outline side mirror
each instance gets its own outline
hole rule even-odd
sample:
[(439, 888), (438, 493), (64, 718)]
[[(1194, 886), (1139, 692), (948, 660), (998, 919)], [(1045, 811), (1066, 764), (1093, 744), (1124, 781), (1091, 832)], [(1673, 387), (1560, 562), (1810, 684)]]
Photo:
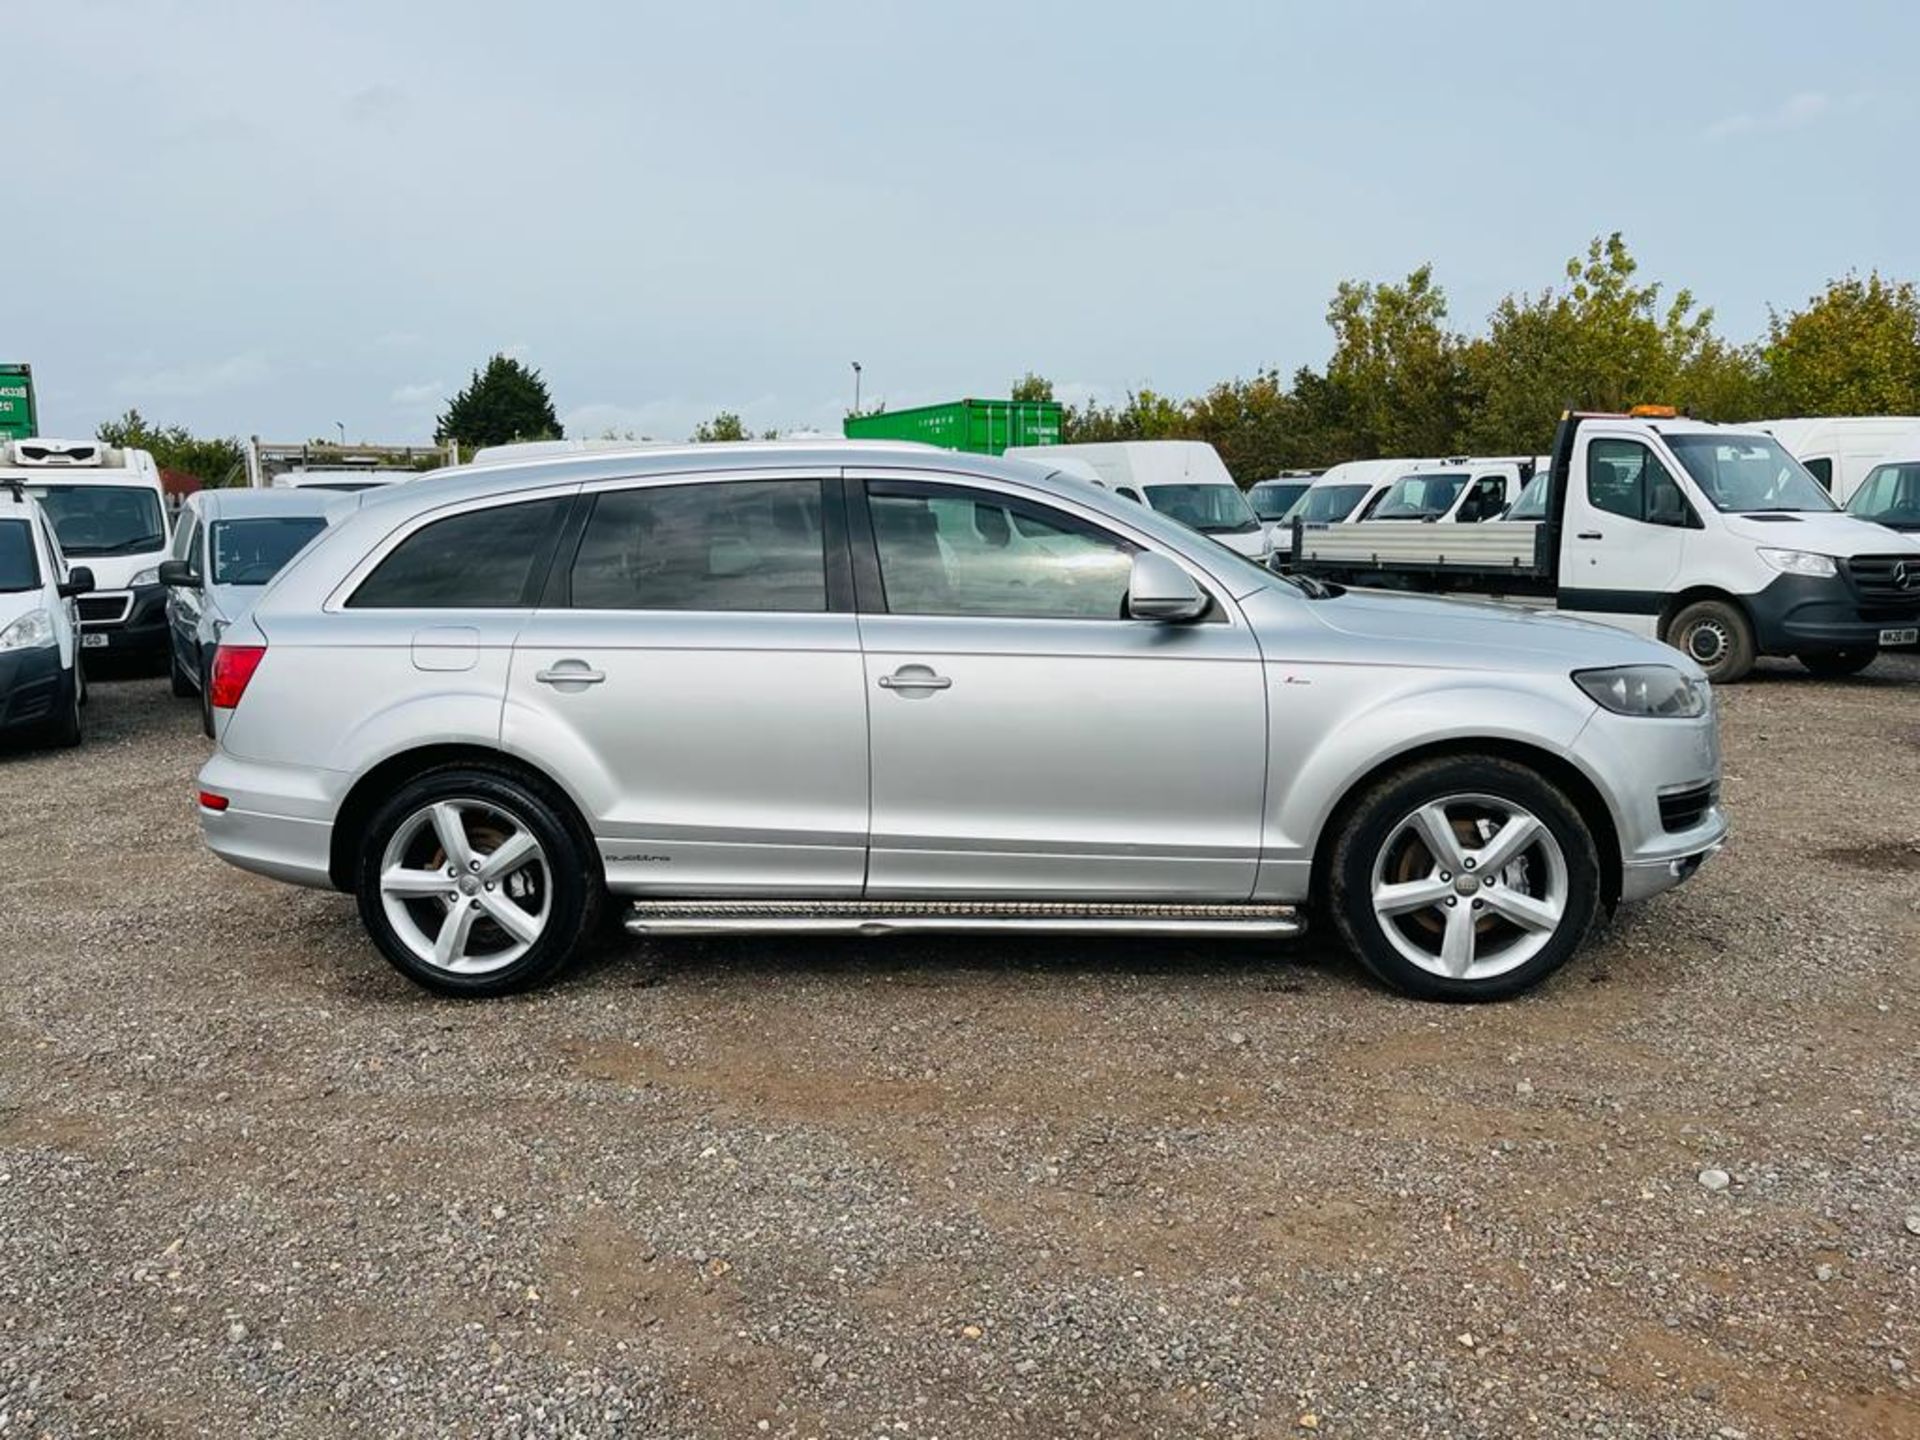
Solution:
[(158, 580), (164, 586), (176, 588), (195, 588), (199, 582), (199, 577), (194, 571), (189, 561), (181, 560), (166, 560), (158, 566)]
[(69, 568), (67, 580), (57, 586), (57, 593), (62, 598), (72, 598), (89, 593), (95, 589), (95, 578), (90, 568), (85, 566), (74, 566)]
[(1185, 570), (1166, 556), (1142, 550), (1133, 557), (1127, 597), (1128, 614), (1134, 619), (1173, 622), (1193, 621), (1205, 614), (1210, 604), (1209, 597)]

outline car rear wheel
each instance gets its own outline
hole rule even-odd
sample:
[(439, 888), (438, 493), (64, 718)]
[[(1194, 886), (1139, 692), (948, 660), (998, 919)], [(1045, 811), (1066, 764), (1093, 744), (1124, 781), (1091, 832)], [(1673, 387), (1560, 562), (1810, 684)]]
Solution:
[(509, 771), (461, 765), (429, 772), (405, 785), (375, 814), (360, 841), (356, 895), (363, 924), (388, 960), (415, 982), (444, 994), (479, 997), (520, 989), (552, 977), (575, 957), (596, 924), (603, 888), (593, 847), (562, 799), (546, 785)]
[(1422, 762), (1386, 779), (1358, 802), (1336, 843), (1330, 866), (1331, 907), (1337, 928), (1364, 964), (1383, 981), (1421, 998), (1462, 1001), (1501, 1000), (1531, 987), (1567, 960), (1584, 940), (1599, 906), (1600, 876), (1595, 842), (1578, 810), (1558, 788), (1525, 766), (1492, 757), (1461, 756)]
[(1839, 678), (1854, 675), (1864, 670), (1878, 658), (1878, 649), (1858, 649), (1832, 652), (1802, 654), (1796, 657), (1804, 667), (1814, 675), (1827, 678)]
[(1724, 600), (1710, 599), (1693, 602), (1675, 615), (1666, 632), (1665, 641), (1698, 663), (1713, 684), (1731, 684), (1745, 677), (1755, 664), (1756, 648), (1751, 624), (1738, 606)]

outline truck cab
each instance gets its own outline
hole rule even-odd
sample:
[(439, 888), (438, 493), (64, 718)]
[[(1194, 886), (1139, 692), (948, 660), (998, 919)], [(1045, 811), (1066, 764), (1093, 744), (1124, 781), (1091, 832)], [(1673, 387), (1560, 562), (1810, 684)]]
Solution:
[(1485, 461), (1468, 458), (1413, 470), (1397, 478), (1364, 518), (1370, 521), (1417, 520), (1432, 523), (1476, 523), (1500, 518), (1519, 497), (1529, 467), (1518, 461)]
[(1820, 675), (1850, 674), (1871, 663), (1880, 650), (1920, 642), (1920, 541), (1848, 516), (1775, 437), (1756, 427), (1714, 426), (1648, 407), (1627, 415), (1570, 414), (1561, 421), (1548, 481), (1518, 501), (1509, 517), (1445, 539), (1423, 522), (1371, 521), (1363, 525), (1296, 526), (1293, 567), (1307, 574), (1392, 588), (1465, 592), (1540, 604), (1659, 639), (1689, 654), (1718, 683), (1744, 677), (1758, 655), (1792, 655)]
[(35, 438), (0, 443), (0, 483), (17, 482), (38, 501), (51, 523), (67, 560), (90, 569), (96, 588), (79, 599), (80, 642), (84, 653), (159, 663), (167, 656), (166, 593), (158, 578), (158, 566), (167, 556), (169, 531), (164, 491), (157, 465), (149, 452), (109, 446), (98, 442)]

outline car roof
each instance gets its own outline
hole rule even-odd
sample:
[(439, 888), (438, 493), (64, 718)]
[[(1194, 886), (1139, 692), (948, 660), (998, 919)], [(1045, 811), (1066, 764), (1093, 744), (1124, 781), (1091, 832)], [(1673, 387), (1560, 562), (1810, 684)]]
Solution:
[(197, 491), (190, 502), (206, 520), (276, 516), (323, 516), (338, 506), (342, 497), (339, 492), (298, 488), (264, 489), (234, 488)]

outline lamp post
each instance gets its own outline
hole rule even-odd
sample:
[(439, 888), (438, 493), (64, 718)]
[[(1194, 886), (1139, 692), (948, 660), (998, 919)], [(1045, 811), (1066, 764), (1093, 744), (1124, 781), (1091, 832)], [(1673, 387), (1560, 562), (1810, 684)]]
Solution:
[(860, 413), (862, 365), (857, 361), (852, 361), (851, 366), (854, 378), (854, 396), (852, 413), (857, 417)]
[(334, 422), (339, 433), (339, 441), (341, 448), (344, 448), (345, 440), (345, 436), (344, 423), (337, 420)]

